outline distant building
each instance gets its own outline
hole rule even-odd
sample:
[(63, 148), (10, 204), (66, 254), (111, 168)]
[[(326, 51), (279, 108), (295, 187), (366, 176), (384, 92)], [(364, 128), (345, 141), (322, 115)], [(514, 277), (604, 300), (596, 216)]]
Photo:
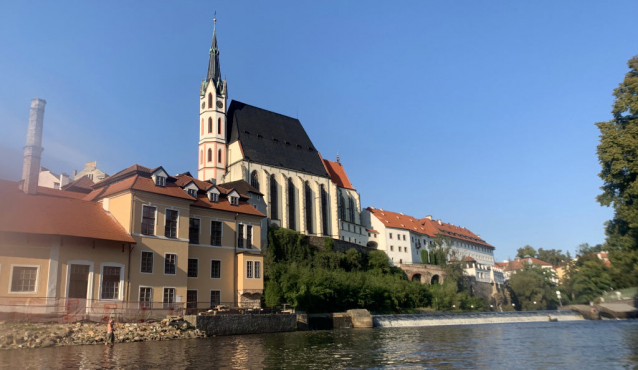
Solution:
[(47, 168), (41, 167), (38, 180), (38, 186), (45, 187), (55, 189), (60, 189), (69, 183), (69, 176), (65, 173), (60, 174), (56, 174), (52, 172)]
[(97, 182), (107, 177), (108, 175), (102, 171), (97, 168), (97, 161), (87, 162), (86, 161), (84, 169), (78, 172), (75, 169), (73, 172), (72, 180), (77, 180), (85, 176), (93, 182)]
[[(507, 264), (503, 267), (504, 277), (505, 281), (508, 281), (514, 273), (515, 274), (518, 270), (524, 269), (525, 264), (531, 264), (539, 266), (544, 269), (550, 270), (555, 273), (554, 267), (549, 263), (538, 259), (533, 257), (527, 256), (523, 258), (517, 258), (513, 261), (507, 261)], [(558, 283), (558, 278), (551, 279), (556, 283)], [(500, 262), (499, 265), (503, 265)]]

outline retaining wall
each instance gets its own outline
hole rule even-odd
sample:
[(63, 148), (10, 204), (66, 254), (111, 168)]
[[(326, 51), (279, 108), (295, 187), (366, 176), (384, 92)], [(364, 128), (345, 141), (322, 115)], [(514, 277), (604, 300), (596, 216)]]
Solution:
[(296, 315), (286, 314), (261, 314), (257, 315), (251, 314), (246, 315), (188, 315), (184, 316), (184, 320), (189, 322), (191, 325), (204, 332), (209, 336), (214, 335), (226, 335), (249, 334), (284, 332), (297, 331), (297, 319)]

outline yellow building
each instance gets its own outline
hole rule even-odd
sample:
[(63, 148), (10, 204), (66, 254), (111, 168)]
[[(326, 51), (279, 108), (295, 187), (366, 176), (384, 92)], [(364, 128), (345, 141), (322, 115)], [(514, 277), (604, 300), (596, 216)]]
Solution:
[(35, 192), (18, 183), (0, 180), (0, 307), (29, 305), (28, 313), (69, 312), (75, 315), (98, 315), (113, 312), (135, 312), (141, 309), (160, 311), (186, 307), (203, 309), (220, 304), (232, 306), (258, 306), (263, 289), (263, 258), (261, 254), (260, 224), (265, 216), (247, 202), (247, 196), (233, 189), (194, 179), (188, 173), (175, 177), (169, 176), (162, 167), (150, 169), (136, 164), (95, 184), (89, 194), (38, 187)]

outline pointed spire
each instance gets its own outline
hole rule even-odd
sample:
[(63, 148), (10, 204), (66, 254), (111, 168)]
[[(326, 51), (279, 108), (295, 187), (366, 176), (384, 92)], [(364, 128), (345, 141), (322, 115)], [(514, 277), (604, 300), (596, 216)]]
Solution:
[(214, 28), (212, 44), (209, 52), (210, 56), (206, 80), (206, 85), (212, 80), (218, 94), (222, 92), (222, 82), (220, 69), (219, 56), (219, 50), (217, 45), (216, 30), (216, 19), (214, 19)]

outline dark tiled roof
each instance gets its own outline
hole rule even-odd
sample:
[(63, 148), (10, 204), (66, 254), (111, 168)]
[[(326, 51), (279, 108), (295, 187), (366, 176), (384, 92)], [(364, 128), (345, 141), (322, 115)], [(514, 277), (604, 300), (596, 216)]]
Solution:
[(299, 120), (232, 100), (227, 114), (228, 118), (227, 138), (229, 143), (240, 141), (244, 156), (249, 161), (262, 164), (289, 169), (323, 177), (329, 177), (318, 153)]
[[(103, 210), (103, 206), (99, 203), (48, 195), (28, 195), (19, 190), (17, 183), (0, 179), (0, 227), (0, 231), (24, 233), (70, 236), (134, 243), (136, 242), (113, 217)], [(55, 190), (60, 194), (65, 191)]]
[(95, 183), (87, 176), (82, 177), (79, 179), (69, 183), (63, 186), (62, 189), (66, 191), (81, 193), (87, 194), (92, 191), (92, 187)]
[(255, 193), (260, 195), (264, 195), (261, 192), (249, 184), (244, 180), (239, 180), (235, 181), (221, 184), (218, 185), (218, 187), (222, 187), (228, 189), (228, 190), (233, 189), (234, 189), (240, 193), (240, 194), (245, 195), (249, 192)]

